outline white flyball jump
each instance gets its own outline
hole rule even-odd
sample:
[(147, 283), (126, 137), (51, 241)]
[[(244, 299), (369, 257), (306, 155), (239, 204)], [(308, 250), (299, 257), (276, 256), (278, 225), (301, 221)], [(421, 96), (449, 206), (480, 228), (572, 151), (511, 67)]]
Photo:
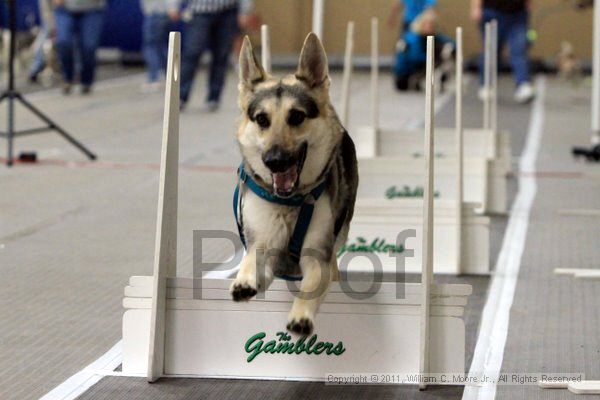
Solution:
[[(492, 37), (493, 28), (491, 23), (486, 29), (489, 33), (486, 37), (486, 48), (485, 89), (486, 95), (484, 101), (484, 129), (464, 129), (465, 185), (464, 197), (466, 201), (481, 204), (480, 212), (505, 214), (508, 210), (507, 187), (506, 178), (511, 168), (510, 134), (503, 131), (499, 132), (497, 128), (497, 72), (497, 57), (492, 56), (497, 45), (497, 38)], [(366, 160), (380, 158), (404, 158), (412, 159), (421, 157), (419, 137), (411, 130), (382, 129), (379, 125), (378, 112), (378, 100), (376, 94), (378, 67), (377, 61), (372, 61), (371, 69), (374, 95), (372, 100), (373, 120), (372, 126), (363, 126), (356, 129), (350, 129), (356, 144), (359, 158)], [(449, 159), (456, 157), (454, 129), (436, 128), (436, 142), (437, 154), (440, 158)], [(377, 173), (378, 166), (370, 168), (368, 160), (362, 164), (365, 169), (364, 174)], [(377, 37), (373, 34), (373, 49), (377, 48)], [(454, 194), (440, 190), (440, 197)], [(443, 183), (445, 178), (441, 176), (436, 180), (438, 185)], [(411, 178), (407, 176), (406, 185), (412, 186)], [(446, 168), (438, 168), (439, 171), (446, 171)], [(401, 187), (405, 184), (397, 182)]]
[[(350, 230), (348, 242), (340, 254), (342, 261), (346, 253), (372, 252), (376, 255), (384, 272), (390, 273), (396, 271), (398, 255), (407, 249), (415, 249), (415, 256), (404, 260), (404, 272), (420, 272), (422, 261), (419, 250), (423, 232), (420, 228), (420, 222), (423, 215), (419, 207), (421, 203), (424, 160), (420, 151), (418, 157), (385, 157), (359, 158), (360, 181), (354, 219)], [(456, 89), (456, 125), (451, 142), (456, 148), (450, 149), (456, 156), (436, 159), (435, 188), (434, 193), (436, 218), (434, 228), (434, 272), (445, 274), (489, 274), (489, 218), (476, 212), (484, 203), (487, 195), (485, 178), (488, 164), (485, 158), (463, 158), (462, 93), (462, 84)], [(463, 83), (462, 28), (457, 28), (457, 82)], [(398, 226), (415, 230), (416, 238), (407, 239), (402, 249), (397, 242)], [(480, 201), (474, 201), (465, 195), (463, 187), (468, 187), (472, 191), (478, 188)], [(415, 151), (423, 140), (420, 134), (413, 132), (411, 142)], [(352, 263), (350, 269), (357, 272), (366, 266)], [(397, 140), (394, 146), (405, 146), (407, 142)], [(377, 109), (373, 110), (374, 120), (378, 120)], [(439, 143), (436, 129), (435, 142)], [(373, 56), (375, 70), (377, 62)]]
[(324, 39), (323, 35), (324, 23), (324, 18), (325, 0), (313, 0), (312, 4), (313, 8), (312, 21), (312, 30), (319, 38), (323, 43)]
[[(425, 194), (423, 206), (422, 280), (418, 283), (400, 285), (395, 283), (344, 281), (334, 283), (316, 318), (316, 334), (308, 338), (298, 338), (282, 332), (288, 310), (294, 298), (294, 283), (276, 280), (264, 295), (243, 304), (231, 301), (229, 290), (232, 279), (210, 278), (207, 273), (202, 279), (176, 278), (178, 137), (179, 33), (171, 33), (162, 150), (154, 276), (132, 277), (125, 289), (123, 325), (123, 375), (144, 376), (151, 382), (165, 376), (327, 381), (327, 374), (370, 373), (452, 373), (465, 371), (465, 327), (462, 316), (472, 289), (470, 285), (433, 283), (433, 146), (433, 88), (429, 87), (427, 93), (426, 165)], [(428, 39), (428, 75), (432, 86), (433, 41)], [(355, 297), (360, 290), (362, 299)], [(350, 286), (356, 291), (349, 293)]]
[(349, 124), (349, 100), (350, 86), (353, 67), (352, 57), (354, 42), (354, 22), (350, 21), (347, 26), (346, 43), (344, 61), (344, 65), (342, 83), (342, 94), (340, 108), (340, 120), (345, 127)]
[(270, 46), (270, 40), (269, 29), (268, 25), (261, 25), (261, 63), (264, 69), (268, 74), (272, 74), (272, 66)]

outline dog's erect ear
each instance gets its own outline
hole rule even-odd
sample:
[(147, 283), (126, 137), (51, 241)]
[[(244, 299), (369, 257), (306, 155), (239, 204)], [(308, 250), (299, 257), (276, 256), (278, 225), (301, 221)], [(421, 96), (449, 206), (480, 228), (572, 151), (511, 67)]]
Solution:
[(305, 40), (301, 53), (298, 68), (296, 74), (296, 78), (305, 82), (309, 87), (314, 88), (318, 87), (324, 84), (328, 81), (328, 60), (323, 46), (317, 35), (311, 32)]
[(251, 43), (248, 36), (245, 36), (240, 53), (239, 64), (239, 74), (240, 84), (245, 88), (251, 90), (254, 85), (263, 81), (266, 75), (264, 70), (257, 60), (254, 54)]

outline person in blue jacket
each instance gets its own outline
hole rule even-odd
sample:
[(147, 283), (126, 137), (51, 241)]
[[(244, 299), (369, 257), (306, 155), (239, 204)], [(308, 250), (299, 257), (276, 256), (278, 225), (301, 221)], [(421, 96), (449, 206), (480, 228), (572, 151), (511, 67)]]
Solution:
[(400, 0), (394, 4), (388, 23), (392, 26), (395, 24), (402, 5), (404, 8), (404, 14), (402, 22), (403, 31), (397, 45), (397, 50), (394, 68), (395, 83), (398, 90), (404, 91), (409, 89), (412, 78), (421, 76), (424, 70), (426, 62), (426, 36), (435, 34), (436, 42), (436, 55), (438, 60), (443, 53), (446, 58), (452, 52), (454, 45), (451, 39), (438, 33), (436, 27), (437, 21), (436, 8), (437, 0)]

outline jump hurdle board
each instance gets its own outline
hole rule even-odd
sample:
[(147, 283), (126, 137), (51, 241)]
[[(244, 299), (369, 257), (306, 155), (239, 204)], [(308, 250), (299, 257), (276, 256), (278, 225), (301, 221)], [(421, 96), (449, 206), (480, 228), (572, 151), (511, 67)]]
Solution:
[[(265, 332), (264, 345), (272, 339), (279, 343), (277, 333), (282, 331), (294, 294), (290, 292), (287, 281), (275, 280), (263, 299), (258, 298), (246, 303), (235, 303), (230, 300), (230, 279), (202, 279), (170, 278), (167, 282), (167, 299), (164, 374), (178, 376), (323, 381), (329, 373), (419, 373), (419, 355), (421, 284), (405, 284), (403, 298), (396, 298), (397, 284), (383, 282), (380, 289), (370, 297), (357, 300), (347, 295), (337, 282), (333, 285), (316, 318), (316, 342), (330, 342), (334, 347), (341, 343), (344, 350), (338, 355), (324, 351), (319, 354), (261, 353), (248, 362), (258, 341), (250, 342), (255, 335)], [(430, 371), (434, 373), (460, 372), (465, 370), (465, 326), (462, 318), (467, 300), (472, 291), (471, 285), (431, 285)], [(123, 325), (123, 373), (134, 375), (147, 373), (152, 277), (132, 277), (125, 289)], [(371, 283), (349, 282), (356, 292), (366, 292)], [(194, 299), (194, 287), (202, 288), (202, 299)], [(295, 343), (300, 339), (293, 337), (286, 343)]]
[[(393, 208), (389, 204), (394, 200), (366, 200), (357, 202), (355, 216), (350, 230), (347, 244), (340, 253), (340, 260), (348, 253), (358, 255), (365, 253), (375, 254), (380, 261), (383, 273), (400, 272), (415, 273), (419, 272), (422, 264), (421, 254), (422, 234), (422, 199), (402, 199)], [(458, 215), (456, 201), (436, 200), (434, 212), (435, 216), (434, 233), (434, 272), (440, 274), (468, 274), (485, 275), (490, 273), (489, 245), (490, 217), (475, 214), (473, 204), (463, 203), (462, 217)], [(396, 246), (397, 235), (404, 229), (414, 229), (417, 237), (408, 239), (403, 246), (414, 251), (413, 256), (405, 258), (405, 265), (398, 267), (398, 256), (406, 251)], [(352, 271), (370, 272), (374, 270), (374, 266), (365, 262), (363, 258), (356, 258), (356, 262), (351, 261), (346, 268)], [(458, 219), (462, 220), (461, 230), (457, 229)]]
[[(400, 189), (406, 186), (413, 190), (422, 186), (424, 158), (402, 157), (378, 157), (369, 159), (359, 159), (359, 167), (360, 183), (357, 197), (359, 202), (364, 199), (373, 200), (384, 200), (389, 207), (395, 207), (395, 203), (402, 202), (402, 198), (388, 200), (386, 193), (393, 187)], [(486, 210), (488, 191), (487, 183), (488, 171), (488, 162), (480, 158), (465, 158), (464, 163), (464, 202), (473, 203), (477, 206), (479, 213)], [(457, 175), (455, 167), (456, 159), (435, 158), (435, 192), (440, 199), (450, 199), (455, 200), (457, 196)]]
[[(510, 134), (504, 131), (496, 134), (489, 130), (479, 129), (468, 129), (464, 131), (465, 179), (465, 201), (482, 203), (481, 212), (505, 214), (508, 210), (507, 189), (507, 177), (511, 169), (511, 155)], [(358, 155), (361, 160), (369, 160), (398, 158), (398, 162), (405, 162), (404, 159), (418, 159), (422, 157), (422, 139), (419, 131), (403, 131), (381, 130), (376, 131), (370, 127), (363, 127), (358, 129), (354, 137), (356, 142)], [(455, 135), (453, 127), (436, 129), (436, 162), (442, 162), (439, 169), (452, 172), (451, 164), (457, 162), (456, 155)], [(481, 175), (478, 179), (478, 186), (474, 187), (468, 182), (477, 175)], [(446, 176), (437, 176), (436, 184), (443, 186)], [(482, 161), (487, 165), (483, 168), (479, 167)], [(445, 183), (452, 186), (452, 181)], [(364, 161), (365, 164), (374, 161)], [(479, 194), (473, 193), (478, 190)]]

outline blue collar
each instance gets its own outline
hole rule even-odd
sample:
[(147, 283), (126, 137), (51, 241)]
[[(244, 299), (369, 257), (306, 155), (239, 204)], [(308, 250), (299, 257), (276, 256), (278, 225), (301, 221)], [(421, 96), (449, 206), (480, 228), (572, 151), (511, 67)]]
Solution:
[(246, 172), (243, 164), (242, 163), (238, 169), (238, 174), (240, 181), (244, 183), (251, 191), (264, 200), (281, 205), (295, 207), (301, 207), (310, 195), (316, 202), (323, 192), (326, 186), (326, 179), (308, 193), (306, 194), (297, 194), (288, 198), (282, 198), (261, 186)]

